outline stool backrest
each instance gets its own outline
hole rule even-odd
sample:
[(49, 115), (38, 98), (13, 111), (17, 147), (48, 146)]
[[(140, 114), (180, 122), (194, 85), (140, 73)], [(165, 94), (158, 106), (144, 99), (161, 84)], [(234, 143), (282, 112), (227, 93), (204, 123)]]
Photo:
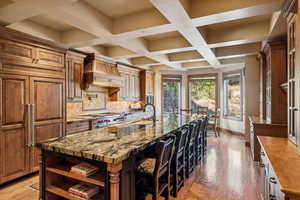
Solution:
[(193, 142), (196, 136), (197, 130), (197, 123), (196, 121), (192, 121), (190, 124), (189, 131), (189, 136), (188, 141), (189, 143)]
[(163, 174), (169, 170), (170, 170), (170, 166), (174, 148), (174, 145), (176, 138), (174, 135), (170, 135), (167, 140), (163, 141), (164, 140), (159, 141), (156, 145), (156, 149), (157, 161), (155, 166), (154, 175), (158, 177), (162, 176)]
[(201, 130), (202, 126), (204, 126), (203, 120), (201, 119), (197, 120), (196, 137), (197, 139), (201, 134)]
[(185, 147), (188, 134), (188, 130), (187, 128), (183, 128), (177, 132), (176, 137), (175, 150), (175, 154), (179, 152), (185, 151), (184, 150)]
[(209, 118), (206, 116), (204, 119), (204, 127), (203, 131), (206, 132), (207, 131)]

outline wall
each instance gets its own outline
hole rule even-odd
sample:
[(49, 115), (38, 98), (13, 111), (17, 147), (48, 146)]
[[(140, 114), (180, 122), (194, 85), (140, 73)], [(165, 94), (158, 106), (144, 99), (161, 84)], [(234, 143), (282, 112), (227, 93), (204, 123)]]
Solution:
[[(243, 120), (237, 120), (227, 119), (223, 117), (223, 110), (221, 109), (221, 114), (220, 127), (226, 129), (237, 132), (244, 133), (247, 141), (249, 141), (249, 132), (248, 115), (258, 115), (259, 107), (259, 63), (255, 56), (247, 56), (245, 59), (245, 64), (239, 64), (219, 69), (203, 69), (191, 70), (187, 72), (163, 71), (160, 73), (165, 74), (182, 74), (182, 85), (183, 103), (182, 108), (188, 108), (188, 82), (187, 77), (192, 74), (194, 75), (199, 74), (218, 73), (218, 104), (220, 108), (222, 108), (223, 104), (223, 93), (222, 74), (223, 72), (232, 71), (245, 68), (244, 73), (243, 80)], [(157, 82), (154, 84), (160, 84), (161, 88), (161, 82)]]
[(250, 129), (248, 117), (251, 115), (254, 115), (259, 116), (259, 108), (260, 98), (259, 100), (260, 90), (259, 86), (260, 82), (260, 67), (259, 62), (256, 58), (255, 56), (249, 56), (246, 58), (245, 67), (245, 75), (246, 73), (245, 80), (246, 84), (245, 85), (245, 92), (246, 90), (245, 97), (245, 101), (246, 111), (245, 116), (246, 114), (245, 129), (245, 137), (247, 142), (250, 142)]
[(154, 78), (154, 102), (156, 110), (156, 116), (160, 116), (162, 113), (162, 103), (161, 105), (162, 101), (162, 76), (160, 72), (156, 72)]

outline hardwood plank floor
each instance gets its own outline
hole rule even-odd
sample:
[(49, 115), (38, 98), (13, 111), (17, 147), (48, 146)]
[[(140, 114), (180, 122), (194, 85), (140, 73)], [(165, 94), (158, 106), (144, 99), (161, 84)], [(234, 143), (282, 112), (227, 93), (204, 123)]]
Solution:
[[(208, 138), (208, 151), (206, 160), (203, 161), (202, 165), (198, 166), (182, 190), (181, 190), (177, 199), (183, 200), (257, 200), (259, 188), (259, 177), (257, 165), (252, 160), (250, 154), (250, 149), (246, 147), (243, 137), (235, 135), (225, 134), (221, 134), (221, 138), (216, 138), (213, 136)], [(38, 176), (30, 176), (0, 187), (0, 200), (38, 200), (38, 191), (32, 189), (30, 186), (38, 182)], [(152, 198), (148, 197), (147, 200)]]

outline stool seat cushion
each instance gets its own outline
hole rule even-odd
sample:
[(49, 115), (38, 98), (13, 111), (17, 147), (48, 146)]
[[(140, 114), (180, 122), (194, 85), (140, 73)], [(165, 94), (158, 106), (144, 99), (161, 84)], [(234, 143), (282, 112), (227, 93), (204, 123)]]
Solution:
[(147, 174), (152, 175), (154, 172), (156, 161), (157, 160), (153, 158), (149, 158), (143, 161), (139, 164), (138, 170)]

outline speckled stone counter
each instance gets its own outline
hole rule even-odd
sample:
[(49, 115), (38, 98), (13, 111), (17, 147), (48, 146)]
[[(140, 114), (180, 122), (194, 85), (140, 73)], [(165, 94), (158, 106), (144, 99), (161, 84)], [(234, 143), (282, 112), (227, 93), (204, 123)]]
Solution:
[(177, 115), (163, 115), (157, 122), (153, 123), (153, 121), (145, 120), (124, 123), (117, 125), (79, 133), (54, 140), (50, 140), (42, 143), (37, 144), (38, 147), (48, 151), (51, 151), (74, 156), (81, 157), (98, 161), (101, 161), (112, 164), (120, 163), (129, 157), (132, 152), (142, 150), (154, 142), (172, 131), (197, 118), (197, 116)]

